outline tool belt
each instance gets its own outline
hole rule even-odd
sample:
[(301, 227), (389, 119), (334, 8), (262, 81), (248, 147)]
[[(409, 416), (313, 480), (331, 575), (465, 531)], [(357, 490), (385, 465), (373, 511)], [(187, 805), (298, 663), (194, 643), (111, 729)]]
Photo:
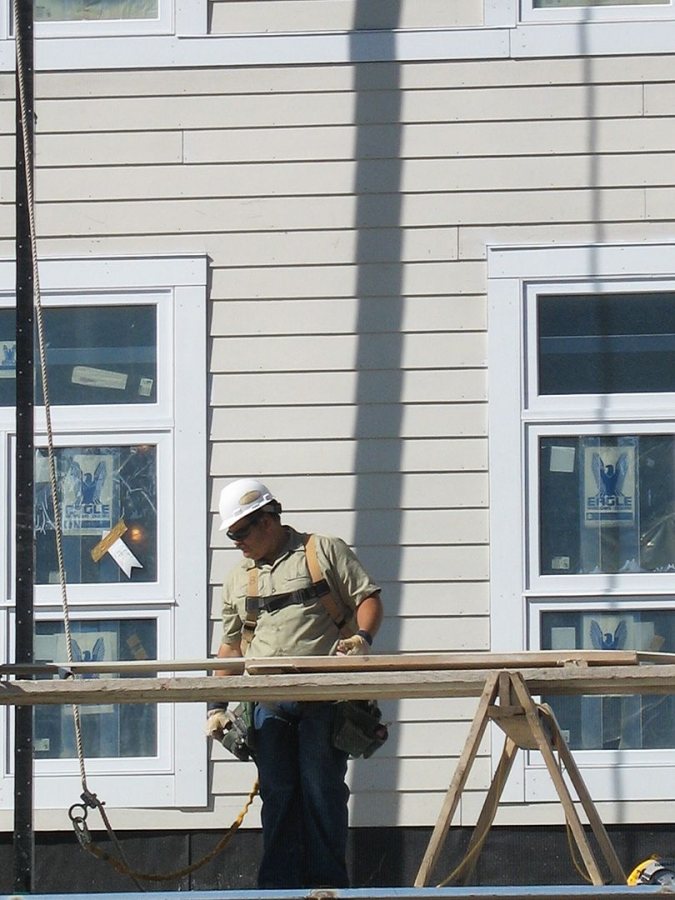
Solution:
[(244, 701), (236, 706), (232, 711), (227, 713), (231, 723), (224, 730), (221, 744), (238, 759), (242, 761), (247, 761), (254, 757), (254, 734), (253, 717), (254, 703), (250, 701)]
[(385, 743), (388, 737), (388, 729), (386, 724), (381, 721), (382, 716), (380, 708), (374, 700), (345, 700), (336, 702), (336, 708), (333, 729), (332, 739), (334, 747), (346, 753), (352, 758), (368, 758)]
[[(306, 557), (312, 583), (310, 587), (301, 589), (291, 593), (262, 598), (258, 595), (258, 570), (254, 564), (248, 571), (248, 587), (246, 599), (246, 619), (242, 625), (241, 642), (242, 651), (244, 655), (254, 635), (260, 610), (271, 612), (293, 603), (305, 603), (315, 598), (320, 600), (342, 638), (352, 637), (355, 630), (348, 621), (353, 613), (335, 600), (319, 566), (314, 535), (308, 533), (304, 538)], [(381, 712), (375, 701), (361, 700), (337, 701), (332, 736), (333, 745), (353, 758), (371, 756), (388, 738), (388, 728), (381, 720)], [(250, 726), (242, 725), (240, 730), (249, 727), (248, 747), (253, 748), (252, 703), (249, 715), (251, 722)], [(226, 743), (230, 730), (223, 737), (223, 744), (241, 759), (247, 759), (254, 753), (249, 750), (249, 756), (242, 756)], [(243, 744), (233, 736), (230, 741), (239, 749)], [(241, 704), (234, 711), (235, 715), (246, 704)]]

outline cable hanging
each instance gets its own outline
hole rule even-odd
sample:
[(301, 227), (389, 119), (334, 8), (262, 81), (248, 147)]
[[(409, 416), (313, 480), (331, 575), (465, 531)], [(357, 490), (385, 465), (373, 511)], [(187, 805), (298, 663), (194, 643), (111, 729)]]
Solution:
[[(79, 705), (72, 705), (78, 763), (82, 790), (80, 803), (71, 805), (68, 813), (80, 845), (94, 856), (107, 862), (120, 873), (128, 875), (141, 891), (147, 890), (139, 881), (167, 881), (184, 876), (202, 867), (224, 849), (238, 829), (258, 792), (258, 784), (256, 780), (241, 811), (214, 849), (198, 861), (179, 870), (164, 874), (143, 873), (133, 869), (126, 860), (123, 849), (104, 809), (104, 803), (88, 788)], [(67, 659), (68, 665), (73, 663), (73, 643), (63, 551), (61, 520), (47, 373), (45, 329), (39, 277), (33, 177), (29, 151), (28, 115), (26, 97), (25, 70), (21, 42), (16, 40), (16, 63), (25, 175), (28, 217), (31, 251), (40, 373), (45, 413), (49, 482), (54, 518), (55, 541)], [(111, 842), (118, 856), (105, 852), (93, 842), (86, 822), (88, 809), (98, 809)], [(14, 2), (13, 7), (14, 34), (19, 34), (18, 11), (19, 2)]]

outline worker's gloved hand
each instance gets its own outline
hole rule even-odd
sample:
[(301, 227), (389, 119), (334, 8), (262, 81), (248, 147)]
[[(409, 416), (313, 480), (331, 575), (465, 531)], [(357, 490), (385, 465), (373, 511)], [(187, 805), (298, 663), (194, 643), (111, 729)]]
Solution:
[(365, 638), (360, 634), (356, 634), (351, 637), (338, 641), (336, 649), (336, 654), (342, 656), (365, 655), (369, 654), (370, 646)]
[(205, 726), (205, 735), (215, 740), (221, 740), (225, 731), (230, 727), (231, 722), (231, 718), (226, 709), (220, 708), (208, 710), (208, 715)]

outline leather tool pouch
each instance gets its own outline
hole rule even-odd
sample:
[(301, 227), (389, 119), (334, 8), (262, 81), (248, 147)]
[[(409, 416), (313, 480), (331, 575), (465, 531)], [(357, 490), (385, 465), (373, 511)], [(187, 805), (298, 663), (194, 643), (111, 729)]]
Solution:
[(368, 700), (337, 701), (333, 729), (333, 744), (336, 748), (345, 752), (352, 758), (369, 757), (386, 742), (388, 735), (387, 725), (381, 722), (381, 711), (375, 701)]
[(229, 715), (231, 724), (225, 731), (221, 742), (225, 748), (241, 761), (247, 761), (254, 757), (254, 737), (253, 716), (254, 702), (242, 702), (235, 707)]

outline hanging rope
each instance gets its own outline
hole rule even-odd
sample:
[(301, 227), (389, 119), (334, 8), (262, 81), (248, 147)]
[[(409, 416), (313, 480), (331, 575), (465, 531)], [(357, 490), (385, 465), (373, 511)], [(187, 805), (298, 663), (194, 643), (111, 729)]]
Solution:
[[(47, 372), (45, 329), (39, 277), (32, 164), (29, 154), (29, 139), (24, 60), (20, 41), (16, 39), (16, 64), (29, 226), (41, 383), (45, 413), (49, 481), (54, 520), (55, 540), (67, 659), (68, 664), (73, 664), (73, 645), (64, 560), (60, 510)], [(105, 860), (119, 872), (128, 875), (142, 892), (146, 890), (139, 880), (154, 881), (166, 881), (181, 877), (202, 867), (224, 849), (238, 829), (258, 792), (258, 782), (256, 781), (243, 808), (228, 830), (212, 851), (190, 866), (165, 874), (149, 874), (136, 871), (130, 867), (105, 811), (103, 802), (88, 789), (79, 705), (72, 706), (76, 745), (82, 792), (81, 797), (82, 803), (71, 806), (69, 813), (75, 832), (82, 847), (100, 859)], [(93, 843), (86, 821), (88, 808), (98, 810), (117, 856), (108, 853)], [(18, 9), (19, 1), (14, 0), (14, 35), (19, 33)]]
[[(62, 535), (60, 525), (60, 507), (58, 495), (50, 404), (48, 391), (44, 326), (44, 320), (39, 277), (36, 233), (33, 177), (31, 160), (28, 151), (29, 144), (28, 115), (26, 104), (25, 73), (21, 42), (16, 40), (16, 61), (23, 144), (25, 176), (32, 263), (41, 381), (45, 409), (50, 489), (54, 515), (55, 536), (67, 657), (69, 663), (73, 663), (72, 641), (62, 544)], [(79, 707), (73, 706), (78, 757), (83, 791), (87, 791), (82, 744)], [(19, 31), (18, 3), (14, 2), (14, 29), (16, 35)]]
[[(138, 881), (165, 882), (183, 877), (197, 870), (213, 859), (225, 849), (242, 823), (259, 789), (258, 781), (256, 780), (243, 807), (227, 831), (211, 851), (197, 861), (183, 868), (168, 873), (156, 874), (143, 873), (130, 867), (125, 858), (121, 847), (101, 803), (94, 795), (88, 799), (83, 796), (83, 803), (71, 806), (69, 813), (76, 834), (82, 848), (94, 856), (109, 863), (115, 870), (130, 877), (142, 891), (146, 890)], [(86, 820), (88, 808), (98, 808), (111, 841), (119, 854), (117, 858), (106, 851), (93, 842)]]

